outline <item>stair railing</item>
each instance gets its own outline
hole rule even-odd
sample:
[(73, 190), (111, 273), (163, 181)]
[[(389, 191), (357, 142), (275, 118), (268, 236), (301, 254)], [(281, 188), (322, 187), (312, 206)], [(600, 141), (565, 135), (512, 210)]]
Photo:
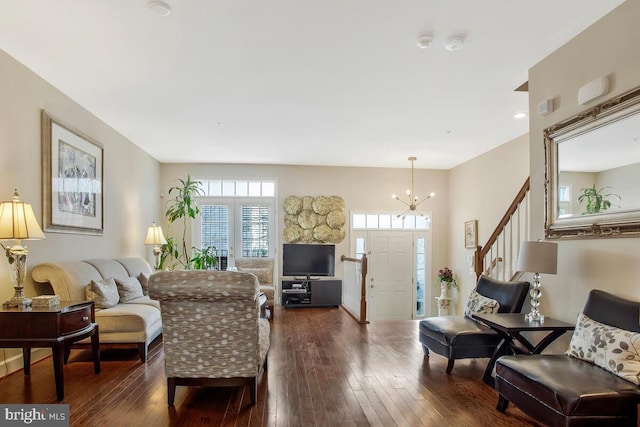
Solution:
[(519, 248), (521, 240), (528, 240), (529, 232), (530, 199), (529, 201), (530, 180), (528, 177), (525, 182), (484, 246), (477, 246), (474, 255), (474, 268), (477, 279), (482, 274), (501, 280), (515, 280), (521, 274), (516, 271), (516, 267)]
[(342, 255), (340, 259), (345, 264), (343, 286), (343, 309), (361, 324), (369, 323), (367, 319), (366, 282), (366, 278), (368, 271), (368, 260), (366, 254), (362, 254), (362, 258), (352, 258)]

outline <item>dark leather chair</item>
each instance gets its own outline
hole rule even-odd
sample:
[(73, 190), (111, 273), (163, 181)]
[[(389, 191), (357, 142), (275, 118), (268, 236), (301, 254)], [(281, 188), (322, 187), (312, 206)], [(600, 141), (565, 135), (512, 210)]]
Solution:
[[(564, 355), (502, 356), (496, 363), (495, 386), (500, 395), (497, 409), (504, 413), (510, 401), (519, 407), (523, 412), (549, 426), (582, 426), (586, 425), (627, 426), (636, 426), (640, 391), (639, 387), (591, 363)], [(593, 320), (625, 330), (640, 332), (640, 303), (626, 300), (600, 290), (592, 290), (585, 305), (583, 313)]]
[[(488, 358), (492, 356), (501, 339), (495, 331), (488, 327), (464, 316), (442, 316), (426, 318), (419, 323), (419, 339), (423, 346), (424, 353), (427, 357), (430, 350), (449, 359), (445, 373), (450, 374), (456, 359), (471, 358)], [(496, 300), (500, 303), (499, 313), (511, 313), (520, 312), (526, 297), (529, 287), (529, 282), (524, 281), (514, 282), (499, 281), (483, 274), (479, 279), (475, 291), (484, 296)]]

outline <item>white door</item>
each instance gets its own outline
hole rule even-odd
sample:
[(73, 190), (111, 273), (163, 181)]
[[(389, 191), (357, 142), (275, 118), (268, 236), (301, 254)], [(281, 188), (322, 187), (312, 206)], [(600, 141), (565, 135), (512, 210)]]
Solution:
[(413, 318), (414, 306), (413, 261), (413, 236), (412, 232), (390, 231), (369, 231), (370, 271), (369, 281), (370, 289), (370, 320), (408, 320)]

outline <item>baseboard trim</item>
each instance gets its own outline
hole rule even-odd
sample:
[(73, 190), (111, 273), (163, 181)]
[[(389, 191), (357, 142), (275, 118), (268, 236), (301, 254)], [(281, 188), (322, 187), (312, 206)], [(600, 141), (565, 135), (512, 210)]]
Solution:
[[(0, 349), (3, 357), (0, 360), (0, 378), (2, 378), (23, 369), (22, 351), (20, 350), (14, 352), (12, 349)], [(31, 356), (31, 364), (35, 363), (47, 357), (51, 356), (51, 350), (46, 348), (38, 348), (36, 349), (32, 349)]]

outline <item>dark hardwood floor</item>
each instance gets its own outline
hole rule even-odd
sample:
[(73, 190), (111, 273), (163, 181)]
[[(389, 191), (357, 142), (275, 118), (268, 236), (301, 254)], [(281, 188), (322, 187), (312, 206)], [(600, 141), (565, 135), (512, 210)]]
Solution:
[[(445, 374), (446, 360), (437, 354), (425, 359), (417, 337), (418, 321), (380, 322), (360, 326), (341, 309), (277, 309), (272, 327), (268, 369), (260, 383), (257, 405), (248, 405), (248, 391), (243, 388), (211, 388), (177, 387), (175, 407), (168, 407), (162, 343), (158, 339), (150, 348), (147, 364), (141, 364), (135, 351), (116, 349), (102, 351), (102, 372), (95, 376), (89, 351), (73, 350), (69, 363), (65, 367), (65, 403), (70, 405), (72, 426), (315, 426), (525, 426), (538, 425), (512, 405), (504, 415), (495, 410), (498, 394), (481, 380), (487, 359), (457, 361), (451, 376)], [(24, 376), (21, 370), (0, 380), (0, 403), (56, 403), (51, 358), (32, 365), (31, 376)]]

